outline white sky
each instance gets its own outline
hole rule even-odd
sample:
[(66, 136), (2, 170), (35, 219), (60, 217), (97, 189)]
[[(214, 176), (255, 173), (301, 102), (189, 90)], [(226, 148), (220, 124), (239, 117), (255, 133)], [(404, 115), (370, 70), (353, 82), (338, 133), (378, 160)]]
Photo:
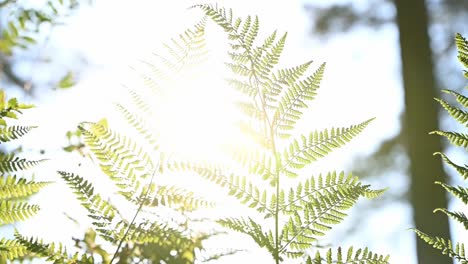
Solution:
[[(335, 152), (320, 164), (321, 168), (341, 170), (350, 167), (351, 155), (369, 153), (382, 140), (398, 132), (398, 116), (402, 108), (402, 90), (400, 86), (398, 62), (399, 56), (396, 50), (396, 29), (390, 26), (378, 31), (360, 31), (333, 38), (324, 42), (310, 34), (310, 20), (303, 7), (306, 1), (237, 0), (233, 1), (218, 1), (219, 5), (233, 8), (235, 14), (243, 16), (247, 14), (260, 16), (260, 30), (266, 34), (277, 28), (281, 32), (288, 31), (288, 39), (283, 56), (283, 65), (293, 66), (312, 59), (317, 64), (327, 61), (327, 69), (317, 99), (309, 109), (311, 114), (304, 117), (300, 129), (307, 131), (334, 126), (349, 126), (373, 117), (378, 117), (363, 134), (345, 147)], [(35, 134), (44, 137), (39, 141), (31, 135), (31, 147), (54, 146), (58, 151), (65, 141), (56, 140), (63, 137), (66, 131), (74, 128), (78, 122), (86, 120), (95, 121), (107, 114), (109, 104), (120, 96), (116, 93), (125, 79), (129, 65), (151, 53), (162, 43), (175, 36), (200, 18), (200, 12), (185, 9), (198, 1), (154, 1), (149, 0), (119, 1), (102, 0), (83, 10), (78, 16), (70, 21), (67, 26), (54, 29), (52, 41), (54, 45), (82, 52), (91, 64), (81, 76), (80, 83), (69, 91), (60, 91), (43, 99), (38, 111), (31, 118), (41, 125)], [(340, 227), (332, 234), (333, 242), (342, 241), (348, 245), (368, 246), (375, 252), (390, 254), (392, 263), (415, 263), (412, 234), (405, 229), (411, 227), (407, 206), (397, 204), (382, 210), (375, 211), (365, 224), (370, 227), (362, 238), (338, 238)], [(270, 258), (264, 249), (257, 249), (253, 243), (240, 239), (231, 239), (232, 247), (249, 245), (253, 250), (247, 254), (240, 254), (234, 257), (222, 259), (217, 263), (265, 263)], [(41, 197), (54, 202), (38, 217), (44, 220), (52, 215), (60, 215), (59, 208), (68, 203), (73, 203), (73, 196), (62, 194), (59, 202), (56, 197)], [(73, 229), (73, 225), (65, 223), (61, 226), (45, 225), (41, 228), (23, 226), (25, 232), (50, 234), (50, 230), (57, 230), (56, 239), (67, 229)], [(79, 161), (53, 151), (49, 154), (55, 167), (65, 168), (76, 165)], [(376, 182), (376, 188), (383, 188), (390, 182), (402, 182), (401, 177), (389, 178), (383, 183)], [(51, 187), (51, 193), (59, 191), (60, 187)], [(46, 178), (57, 180), (57, 176), (49, 174)], [(360, 212), (351, 210), (351, 214)]]

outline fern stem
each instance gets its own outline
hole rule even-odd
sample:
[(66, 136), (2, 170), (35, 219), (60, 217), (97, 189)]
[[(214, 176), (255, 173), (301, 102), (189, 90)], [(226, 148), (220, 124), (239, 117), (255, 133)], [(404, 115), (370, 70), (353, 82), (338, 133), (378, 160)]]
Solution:
[[(260, 81), (255, 71), (255, 62), (252, 55), (249, 53), (250, 63), (251, 61), (252, 76), (255, 80), (255, 86), (257, 89), (257, 93), (259, 96), (261, 105), (261, 109), (265, 117), (265, 134), (270, 134), (265, 136), (270, 138), (271, 144), (271, 150), (272, 154), (275, 158), (275, 167), (276, 165), (275, 173), (276, 197), (278, 198), (280, 194), (280, 169), (280, 162), (278, 158), (275, 141), (275, 134), (274, 121), (270, 121), (266, 107), (266, 102), (264, 97), (259, 86)], [(280, 259), (279, 255), (280, 251), (279, 230), (279, 204), (277, 200), (275, 207), (274, 217), (275, 223), (275, 248), (274, 255), (275, 263), (278, 264), (280, 263)]]
[[(280, 252), (279, 246), (280, 248), (279, 241), (279, 204), (278, 199), (276, 202), (275, 215), (275, 258), (276, 264), (279, 264), (279, 250)], [(276, 195), (277, 199), (279, 198), (280, 189), (279, 184), (279, 173), (277, 173), (276, 178)]]
[[(280, 173), (280, 161), (278, 157), (275, 142), (275, 129), (274, 125), (275, 119), (273, 116), (273, 120), (270, 120), (266, 107), (267, 106), (264, 95), (262, 94), (262, 90), (260, 87), (261, 82), (258, 77), (256, 73), (255, 67), (256, 63), (254, 56), (251, 51), (249, 47), (243, 40), (240, 36), (236, 29), (232, 27), (228, 30), (238, 36), (237, 41), (247, 53), (247, 57), (250, 63), (251, 71), (252, 73), (249, 79), (250, 84), (252, 87), (256, 87), (258, 96), (260, 100), (260, 104), (261, 110), (265, 117), (264, 121), (265, 123), (264, 130), (265, 136), (267, 136), (271, 142), (270, 148), (271, 152), (275, 158), (276, 164), (275, 176), (276, 192), (276, 197), (279, 197), (280, 191), (279, 179)], [(279, 234), (279, 210), (280, 210), (278, 201), (277, 200), (275, 207), (274, 217), (275, 221), (275, 248), (273, 256), (276, 264), (280, 263), (279, 251), (280, 247)], [(258, 108), (258, 101), (254, 98), (254, 103)]]
[(149, 192), (151, 188), (150, 187), (152, 184), (154, 177), (156, 173), (157, 169), (155, 168), (152, 173), (152, 174), (148, 187), (138, 208), (124, 235), (120, 241), (117, 247), (109, 264), (112, 264), (116, 257), (125, 240), (129, 233), (140, 211), (141, 211), (144, 204), (148, 196)]

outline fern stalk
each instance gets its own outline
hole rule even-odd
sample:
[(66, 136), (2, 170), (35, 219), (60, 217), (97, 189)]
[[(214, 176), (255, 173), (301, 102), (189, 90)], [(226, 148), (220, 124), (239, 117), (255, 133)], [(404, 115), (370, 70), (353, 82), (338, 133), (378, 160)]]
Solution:
[[(145, 192), (137, 210), (124, 235), (121, 240), (120, 240), (118, 245), (109, 264), (112, 264), (115, 259), (117, 256), (121, 247), (128, 236), (129, 233), (134, 224), (139, 213), (142, 209), (148, 197), (151, 188), (147, 188), (146, 192)], [(154, 177), (156, 173), (156, 169), (154, 169), (148, 186), (151, 186), (153, 182)]]
[[(252, 74), (252, 76), (255, 80), (254, 85), (251, 79), (249, 80), (251, 86), (256, 87), (257, 93), (260, 99), (261, 107), (264, 118), (265, 132), (269, 132), (269, 137), (271, 141), (271, 152), (275, 159), (275, 187), (276, 197), (279, 197), (280, 193), (280, 161), (278, 157), (277, 152), (275, 140), (275, 134), (274, 127), (270, 119), (266, 109), (266, 103), (264, 95), (261, 91), (259, 86), (260, 80), (259, 80), (255, 70), (255, 63), (252, 56), (248, 50)], [(279, 230), (279, 219), (280, 209), (278, 201), (275, 207), (274, 217), (275, 225), (275, 249), (274, 253), (275, 263), (278, 264), (280, 263), (280, 259), (279, 255), (280, 251)]]

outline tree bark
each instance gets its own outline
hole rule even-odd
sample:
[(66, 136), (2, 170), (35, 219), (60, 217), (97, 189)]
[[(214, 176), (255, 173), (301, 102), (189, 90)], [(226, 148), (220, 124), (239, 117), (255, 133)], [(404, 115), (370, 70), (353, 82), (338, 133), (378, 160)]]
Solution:
[[(430, 43), (428, 32), (428, 18), (425, 0), (394, 0), (397, 12), (397, 23), (399, 31), (400, 51), (406, 111), (405, 116), (405, 123), (407, 131), (407, 148), (410, 161), (410, 173), (411, 177), (410, 198), (413, 208), (413, 217), (416, 228), (424, 232), (446, 238), (450, 237), (448, 218), (443, 213), (433, 214), (433, 209), (441, 207), (447, 207), (447, 198), (443, 189), (435, 185), (434, 181), (445, 181), (446, 177), (440, 159), (432, 156), (434, 152), (442, 150), (441, 141), (439, 137), (427, 134), (438, 129), (438, 105), (432, 98), (440, 96), (436, 87)], [(417, 250), (418, 264), (436, 264), (453, 263), (451, 259), (421, 240), (417, 238)]]

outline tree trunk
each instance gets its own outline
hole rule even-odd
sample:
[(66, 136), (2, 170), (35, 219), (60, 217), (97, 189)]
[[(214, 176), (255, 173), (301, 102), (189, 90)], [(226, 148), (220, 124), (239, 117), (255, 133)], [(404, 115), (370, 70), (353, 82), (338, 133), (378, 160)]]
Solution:
[[(405, 98), (405, 123), (407, 131), (407, 144), (410, 163), (411, 184), (410, 191), (410, 198), (413, 208), (413, 217), (416, 228), (430, 234), (450, 238), (448, 218), (442, 213), (433, 214), (433, 209), (441, 207), (447, 207), (447, 198), (443, 189), (435, 185), (434, 181), (445, 181), (445, 175), (440, 158), (433, 157), (432, 153), (442, 150), (441, 142), (439, 137), (427, 134), (438, 129), (438, 105), (432, 98), (440, 96), (436, 88), (430, 44), (428, 33), (428, 17), (424, 0), (394, 0), (397, 11), (397, 23), (399, 30), (401, 63)], [(436, 264), (453, 263), (452, 260), (421, 240), (417, 238), (417, 250), (418, 264)]]

